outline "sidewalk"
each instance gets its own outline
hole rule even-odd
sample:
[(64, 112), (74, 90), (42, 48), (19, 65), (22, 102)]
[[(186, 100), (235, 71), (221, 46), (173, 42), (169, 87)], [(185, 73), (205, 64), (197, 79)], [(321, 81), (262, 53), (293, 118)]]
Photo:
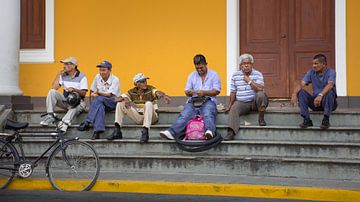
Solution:
[[(227, 196), (252, 197), (266, 198), (285, 199), (315, 200), (322, 201), (359, 201), (360, 197), (360, 182), (358, 181), (317, 180), (289, 178), (262, 177), (242, 176), (217, 175), (173, 174), (161, 174), (135, 173), (102, 172), (92, 191), (109, 192), (149, 193), (156, 194), (179, 194), (202, 195)], [(7, 189), (22, 190), (50, 190), (52, 188), (47, 178), (41, 178), (44, 174), (34, 173), (34, 176), (28, 179), (15, 179)], [(75, 181), (68, 181), (69, 186), (78, 183)]]

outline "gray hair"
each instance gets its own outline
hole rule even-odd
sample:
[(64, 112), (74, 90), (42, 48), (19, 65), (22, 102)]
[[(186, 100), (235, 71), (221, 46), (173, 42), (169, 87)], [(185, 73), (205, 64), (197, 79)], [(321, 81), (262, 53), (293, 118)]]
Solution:
[(245, 53), (245, 54), (240, 55), (239, 60), (238, 58), (238, 63), (241, 64), (244, 59), (249, 59), (251, 63), (254, 63), (254, 59), (252, 55), (250, 54)]

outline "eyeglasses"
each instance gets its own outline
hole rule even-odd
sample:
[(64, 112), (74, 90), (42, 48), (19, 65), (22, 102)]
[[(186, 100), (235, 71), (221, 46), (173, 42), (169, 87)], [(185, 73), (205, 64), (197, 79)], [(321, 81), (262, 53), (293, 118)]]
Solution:
[(251, 65), (253, 63), (249, 62), (243, 62), (239, 65)]

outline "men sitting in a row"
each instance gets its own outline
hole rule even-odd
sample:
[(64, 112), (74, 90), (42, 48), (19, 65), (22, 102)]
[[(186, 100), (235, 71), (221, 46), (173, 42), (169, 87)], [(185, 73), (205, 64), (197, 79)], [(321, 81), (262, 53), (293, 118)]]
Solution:
[[(162, 99), (168, 104), (171, 99), (166, 94), (147, 84), (148, 77), (140, 73), (133, 78), (135, 87), (120, 96), (120, 83), (118, 78), (111, 73), (112, 65), (108, 61), (104, 61), (98, 65), (99, 71), (91, 85), (90, 108), (87, 117), (77, 128), (81, 131), (88, 130), (93, 124), (94, 130), (93, 139), (99, 139), (99, 134), (105, 131), (105, 111), (115, 110), (115, 131), (106, 139), (122, 139), (122, 133), (121, 128), (124, 115), (127, 115), (138, 124), (143, 124), (140, 141), (144, 143), (148, 142), (150, 125), (158, 121), (157, 106), (157, 100)], [(207, 63), (204, 55), (195, 55), (194, 64), (196, 70), (189, 75), (184, 94), (189, 98), (183, 110), (174, 124), (166, 130), (160, 132), (160, 136), (167, 139), (171, 139), (184, 132), (187, 122), (199, 113), (204, 119), (205, 126), (204, 131), (207, 140), (215, 135), (217, 110), (216, 105), (216, 97), (220, 92), (221, 88), (220, 79), (216, 72), (207, 68)], [(224, 140), (233, 140), (240, 127), (240, 116), (247, 114), (251, 111), (259, 111), (258, 121), (260, 126), (266, 126), (264, 114), (268, 104), (268, 99), (264, 89), (264, 79), (262, 73), (253, 68), (254, 60), (253, 56), (249, 54), (244, 54), (239, 57), (239, 70), (233, 74), (231, 82), (231, 91), (229, 105), (225, 108), (225, 112), (229, 112), (228, 132)], [(304, 122), (299, 127), (305, 128), (313, 125), (309, 115), (308, 107), (315, 111), (324, 111), (324, 117), (320, 129), (327, 129), (330, 125), (329, 119), (331, 112), (337, 108), (335, 84), (336, 74), (334, 70), (327, 67), (326, 56), (319, 54), (313, 58), (313, 69), (308, 71), (299, 85), (295, 88), (291, 98), (291, 103), (295, 106), (298, 100)], [(50, 114), (54, 112), (54, 107), (58, 106), (69, 110), (63, 118), (63, 123), (60, 128), (64, 133), (71, 122), (72, 118), (84, 110), (85, 106), (84, 98), (87, 90), (87, 79), (77, 68), (77, 58), (68, 58), (61, 61), (64, 65), (64, 69), (58, 74), (53, 82), (53, 86), (47, 97), (47, 111), (49, 115), (40, 123), (44, 125), (50, 125), (54, 120)], [(81, 98), (80, 104), (75, 107), (70, 106), (66, 101), (69, 93), (77, 93)], [(311, 83), (313, 87), (313, 96), (305, 91), (303, 87)], [(56, 91), (62, 85), (65, 93), (61, 94)]]

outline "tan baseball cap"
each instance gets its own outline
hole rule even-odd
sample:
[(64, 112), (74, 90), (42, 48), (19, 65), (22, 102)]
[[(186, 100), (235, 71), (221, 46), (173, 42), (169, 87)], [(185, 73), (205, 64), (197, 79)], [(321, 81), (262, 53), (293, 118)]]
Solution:
[(59, 62), (64, 63), (68, 63), (69, 62), (77, 66), (77, 64), (78, 60), (74, 57), (71, 57), (64, 59)]

